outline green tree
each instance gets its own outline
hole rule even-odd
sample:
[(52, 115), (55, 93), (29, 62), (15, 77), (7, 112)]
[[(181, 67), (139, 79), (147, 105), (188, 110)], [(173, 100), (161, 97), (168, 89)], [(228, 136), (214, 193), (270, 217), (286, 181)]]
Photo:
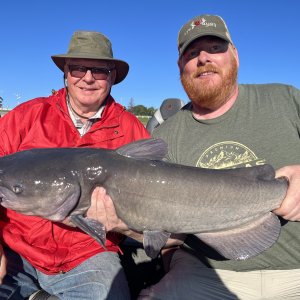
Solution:
[(146, 116), (148, 113), (147, 108), (145, 106), (141, 105), (136, 105), (138, 106), (134, 106), (133, 109), (133, 113), (138, 116)]
[(153, 116), (156, 110), (154, 107), (149, 107), (147, 110), (147, 115), (149, 116)]

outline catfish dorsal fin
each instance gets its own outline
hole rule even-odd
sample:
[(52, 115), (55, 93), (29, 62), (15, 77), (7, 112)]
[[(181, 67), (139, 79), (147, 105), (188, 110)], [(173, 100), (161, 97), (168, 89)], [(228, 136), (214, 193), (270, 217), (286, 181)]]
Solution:
[(227, 169), (226, 171), (231, 174), (229, 175), (232, 176), (244, 177), (250, 180), (259, 180), (257, 179), (264, 180), (273, 180), (275, 177), (275, 172), (274, 168), (270, 165), (269, 164), (265, 164), (263, 165), (259, 165), (251, 167), (244, 167), (233, 169)]
[(137, 159), (161, 160), (164, 158), (167, 153), (167, 145), (165, 141), (161, 139), (150, 138), (148, 139), (144, 139), (133, 142), (123, 146), (117, 149), (116, 152), (121, 155), (124, 156)]

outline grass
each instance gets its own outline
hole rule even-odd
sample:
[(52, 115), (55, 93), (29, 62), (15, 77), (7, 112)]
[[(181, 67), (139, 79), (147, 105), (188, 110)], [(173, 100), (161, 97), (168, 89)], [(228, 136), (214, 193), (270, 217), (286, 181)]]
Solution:
[(146, 126), (147, 123), (151, 117), (152, 116), (137, 116), (138, 119)]

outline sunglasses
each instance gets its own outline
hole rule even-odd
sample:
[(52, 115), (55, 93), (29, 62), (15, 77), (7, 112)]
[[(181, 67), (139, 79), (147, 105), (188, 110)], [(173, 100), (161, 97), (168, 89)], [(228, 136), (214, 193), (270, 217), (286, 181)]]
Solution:
[(96, 67), (88, 67), (77, 65), (68, 65), (69, 71), (71, 76), (77, 78), (82, 78), (85, 76), (87, 71), (90, 70), (92, 75), (95, 80), (106, 80), (113, 69), (100, 68)]

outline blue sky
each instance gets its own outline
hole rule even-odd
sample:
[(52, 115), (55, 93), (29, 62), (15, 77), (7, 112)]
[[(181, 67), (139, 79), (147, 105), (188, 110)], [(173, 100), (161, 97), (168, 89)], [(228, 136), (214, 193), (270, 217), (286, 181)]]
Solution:
[(218, 14), (225, 19), (234, 42), (239, 52), (240, 62), (239, 83), (268, 83), (272, 82), (288, 83), (300, 88), (300, 53), (299, 22), (300, 1), (296, 0), (143, 0), (136, 1), (114, 0), (107, 1), (97, 0), (82, 1), (73, 0), (11, 0), (1, 1), (0, 34), (1, 32), (0, 57), (1, 68), (0, 77), (0, 96), (4, 99), (3, 106), (11, 109), (18, 104), (36, 97), (49, 95), (52, 89), (62, 88), (62, 73), (51, 60), (51, 55), (66, 53), (72, 33), (77, 30), (92, 30), (99, 31), (109, 37), (112, 43), (115, 57), (127, 61), (130, 66), (129, 74), (124, 81), (113, 87), (112, 94), (117, 101), (126, 106), (132, 97), (135, 105), (141, 104), (147, 107), (159, 107), (164, 99), (174, 97), (188, 101), (180, 82), (177, 64), (177, 34), (182, 25), (196, 15), (205, 14)]

